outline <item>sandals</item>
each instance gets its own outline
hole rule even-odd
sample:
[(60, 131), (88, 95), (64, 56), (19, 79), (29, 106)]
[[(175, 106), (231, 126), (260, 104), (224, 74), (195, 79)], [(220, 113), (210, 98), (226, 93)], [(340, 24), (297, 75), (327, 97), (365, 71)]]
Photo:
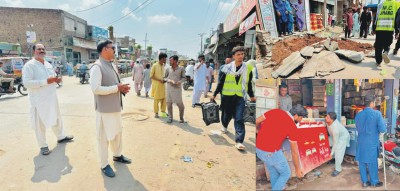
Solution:
[(39, 150), (41, 150), (41, 154), (44, 155), (49, 155), (51, 152), (48, 147), (43, 147)]
[(126, 156), (120, 155), (122, 156), (116, 157), (114, 155), (113, 159), (114, 161), (126, 164), (130, 164), (131, 162), (131, 160), (130, 159), (125, 157)]
[(59, 143), (68, 142), (72, 141), (73, 137), (74, 138), (71, 134), (70, 136), (66, 136), (66, 137), (62, 139), (57, 141)]
[(245, 146), (241, 143), (236, 143), (235, 147), (239, 150), (244, 150), (245, 148)]

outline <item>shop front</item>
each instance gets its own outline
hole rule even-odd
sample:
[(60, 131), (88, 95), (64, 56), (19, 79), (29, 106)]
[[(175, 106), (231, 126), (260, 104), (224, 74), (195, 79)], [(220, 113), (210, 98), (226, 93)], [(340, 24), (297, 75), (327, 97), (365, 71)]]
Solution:
[[(256, 115), (257, 117), (272, 109), (279, 108), (280, 106), (280, 97), (279, 86), (286, 83), (289, 95), (292, 99), (292, 105), (301, 104), (307, 109), (308, 117), (299, 122), (297, 125), (299, 137), (303, 137), (292, 141), (287, 138), (282, 145), (282, 150), (291, 170), (291, 177), (296, 177), (300, 178), (331, 159), (330, 152), (330, 146), (328, 134), (324, 117), (326, 114), (326, 92), (327, 80), (310, 80), (306, 79), (298, 80), (271, 80), (263, 79), (256, 82), (256, 96), (257, 100), (256, 107)], [(267, 178), (269, 175), (267, 171)]]
[(350, 146), (346, 150), (346, 155), (355, 156), (357, 142), (357, 132), (355, 122), (355, 118), (359, 112), (361, 112), (365, 107), (365, 96), (372, 95), (376, 97), (376, 110), (379, 110), (382, 114), (387, 126), (387, 131), (389, 134), (393, 134), (396, 123), (397, 111), (398, 89), (394, 89), (394, 87), (399, 87), (399, 81), (390, 79), (384, 80), (376, 80), (372, 79), (366, 80), (354, 80), (349, 79), (345, 80), (333, 80), (329, 88), (332, 93), (334, 94), (327, 96), (327, 104), (328, 112), (332, 111), (336, 112), (338, 116), (341, 116), (340, 121), (348, 130), (350, 134)]

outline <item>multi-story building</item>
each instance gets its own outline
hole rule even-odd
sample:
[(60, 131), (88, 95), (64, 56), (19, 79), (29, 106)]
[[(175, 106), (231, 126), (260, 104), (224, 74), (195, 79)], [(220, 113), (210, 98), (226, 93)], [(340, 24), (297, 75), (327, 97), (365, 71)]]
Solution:
[(56, 56), (60, 61), (65, 62), (81, 63), (83, 61), (87, 62), (91, 59), (97, 59), (96, 42), (102, 39), (108, 38), (108, 31), (94, 26), (89, 26), (85, 20), (62, 10), (55, 9), (22, 8), (4, 7), (0, 7), (0, 23), (3, 25), (0, 28), (0, 42), (19, 43), (21, 46), (23, 55), (28, 56), (32, 56), (32, 46), (36, 43), (41, 43), (45, 45), (48, 52), (49, 56)]

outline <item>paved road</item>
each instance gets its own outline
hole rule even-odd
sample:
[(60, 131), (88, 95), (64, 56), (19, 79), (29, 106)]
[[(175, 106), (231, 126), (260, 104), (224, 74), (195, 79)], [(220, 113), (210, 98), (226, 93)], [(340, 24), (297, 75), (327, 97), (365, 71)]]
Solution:
[[(56, 139), (51, 130), (47, 130), (47, 141), (53, 152), (48, 156), (40, 156), (33, 129), (30, 128), (28, 98), (18, 95), (0, 97), (0, 169), (2, 175), (0, 179), (0, 190), (175, 190), (255, 190), (255, 126), (247, 125), (245, 144), (247, 152), (239, 152), (234, 147), (234, 137), (233, 122), (229, 127), (229, 133), (225, 135), (213, 135), (212, 131), (220, 129), (220, 124), (205, 126), (201, 115), (201, 108), (190, 108), (192, 90), (183, 93), (186, 110), (185, 118), (190, 123), (182, 125), (176, 122), (171, 125), (165, 123), (166, 119), (153, 119), (152, 106), (153, 100), (149, 98), (138, 97), (132, 93), (128, 94), (124, 99), (123, 154), (133, 159), (133, 163), (129, 165), (123, 165), (110, 162), (111, 166), (116, 170), (116, 177), (111, 179), (103, 176), (100, 170), (95, 133), (95, 118), (93, 98), (88, 84), (80, 85), (77, 78), (64, 77), (64, 86), (57, 90), (64, 123), (67, 133), (75, 135), (75, 141), (67, 144), (57, 144)], [(193, 163), (185, 163), (180, 159), (184, 154), (193, 157)], [(148, 120), (140, 121), (134, 120), (138, 116), (149, 116)], [(177, 117), (178, 109), (173, 108)], [(132, 84), (128, 78), (123, 80)]]

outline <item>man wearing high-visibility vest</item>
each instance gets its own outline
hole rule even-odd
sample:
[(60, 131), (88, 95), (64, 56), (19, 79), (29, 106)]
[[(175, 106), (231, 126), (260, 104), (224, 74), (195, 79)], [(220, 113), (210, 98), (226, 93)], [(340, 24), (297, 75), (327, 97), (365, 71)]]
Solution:
[(393, 33), (395, 29), (395, 19), (396, 13), (400, 6), (400, 3), (395, 0), (387, 0), (378, 6), (376, 23), (376, 27), (374, 30), (376, 33), (376, 38), (374, 46), (375, 48), (375, 57), (377, 66), (381, 66), (380, 65), (382, 61), (382, 57), (386, 64), (391, 63), (388, 55), (390, 46), (393, 41)]
[(395, 25), (395, 37), (397, 40), (397, 42), (395, 48), (393, 52), (393, 55), (397, 55), (398, 51), (400, 48), (400, 37), (399, 39), (400, 35), (400, 8), (399, 8), (396, 14)]
[(251, 64), (247, 64), (243, 62), (245, 51), (244, 47), (238, 46), (232, 50), (234, 61), (228, 64), (226, 64), (222, 70), (222, 74), (220, 77), (219, 82), (211, 100), (214, 101), (216, 96), (222, 91), (221, 106), (222, 111), (223, 109), (222, 124), (223, 126), (221, 130), (223, 133), (227, 133), (227, 128), (232, 118), (234, 118), (234, 125), (236, 134), (235, 139), (236, 144), (235, 147), (239, 150), (243, 150), (246, 148), (243, 144), (245, 136), (244, 113), (245, 108), (245, 104), (247, 100), (247, 93), (249, 96), (251, 101), (256, 102), (252, 86), (252, 71), (253, 67)]

